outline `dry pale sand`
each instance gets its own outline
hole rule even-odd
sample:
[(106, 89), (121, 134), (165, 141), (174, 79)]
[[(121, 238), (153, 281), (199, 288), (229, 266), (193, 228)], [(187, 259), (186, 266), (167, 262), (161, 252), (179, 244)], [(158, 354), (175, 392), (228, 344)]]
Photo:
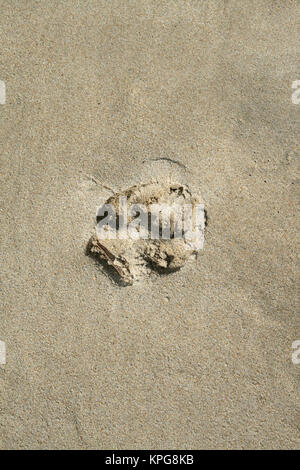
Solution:
[[(300, 338), (299, 305), (296, 298), (297, 199), (300, 106), (291, 102), (292, 84), (299, 76), (299, 28), (300, 4), (299, 0), (73, 1), (1, 0), (0, 5), (0, 79), (6, 83), (6, 105), (0, 105), (1, 195), (2, 292), (0, 338), (7, 346), (6, 365), (0, 365), (1, 421), (1, 449), (103, 449), (300, 448), (300, 424), (299, 391), (300, 365), (292, 364), (292, 342)], [(126, 287), (117, 286), (96, 262), (84, 253), (92, 229), (99, 196), (109, 197), (110, 192), (103, 184), (118, 190), (155, 178), (179, 180), (201, 191), (209, 216), (205, 247), (198, 259), (178, 272)]]

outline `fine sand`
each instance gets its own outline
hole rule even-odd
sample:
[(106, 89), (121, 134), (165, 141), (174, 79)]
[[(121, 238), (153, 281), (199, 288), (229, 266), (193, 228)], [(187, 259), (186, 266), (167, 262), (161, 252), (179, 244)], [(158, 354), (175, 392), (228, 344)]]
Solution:
[[(2, 284), (0, 318), (0, 340), (6, 343), (6, 364), (0, 365), (0, 448), (5, 449), (233, 449), (300, 449), (300, 365), (292, 362), (292, 343), (300, 338), (299, 304), (296, 297), (298, 232), (300, 104), (292, 104), (292, 83), (299, 78), (300, 1), (296, 0), (130, 0), (126, 1), (72, 0), (1, 0), (0, 5), (0, 79), (6, 84), (6, 103), (0, 104)], [(177, 271), (123, 287), (86, 250), (94, 225), (99, 200), (133, 185), (155, 180), (180, 182), (202, 195), (208, 217), (204, 248), (194, 261)]]

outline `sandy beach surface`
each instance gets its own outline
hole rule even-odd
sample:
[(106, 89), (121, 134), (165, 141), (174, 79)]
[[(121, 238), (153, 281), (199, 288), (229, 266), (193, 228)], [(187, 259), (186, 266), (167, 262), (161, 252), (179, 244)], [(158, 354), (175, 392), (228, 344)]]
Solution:
[[(6, 85), (6, 102), (0, 105), (2, 285), (0, 319), (0, 340), (6, 344), (6, 364), (0, 365), (0, 448), (5, 449), (300, 449), (300, 364), (292, 362), (292, 343), (300, 338), (299, 300), (296, 295), (299, 218), (299, 146), (300, 104), (292, 103), (293, 82), (300, 79), (299, 0), (191, 0), (65, 1), (1, 0), (0, 5), (0, 78)], [(209, 217), (204, 247), (197, 259), (176, 272), (122, 288), (113, 280), (104, 267), (85, 253), (93, 229), (99, 200), (135, 184), (156, 180), (182, 182), (201, 194)]]

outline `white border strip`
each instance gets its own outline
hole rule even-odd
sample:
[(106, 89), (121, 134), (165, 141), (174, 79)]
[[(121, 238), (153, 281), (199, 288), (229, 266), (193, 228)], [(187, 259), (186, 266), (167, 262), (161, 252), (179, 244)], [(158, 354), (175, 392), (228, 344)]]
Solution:
[(0, 81), (0, 104), (4, 105), (6, 101), (6, 91), (5, 82), (1, 80)]
[(6, 346), (5, 342), (0, 340), (0, 364), (6, 364)]

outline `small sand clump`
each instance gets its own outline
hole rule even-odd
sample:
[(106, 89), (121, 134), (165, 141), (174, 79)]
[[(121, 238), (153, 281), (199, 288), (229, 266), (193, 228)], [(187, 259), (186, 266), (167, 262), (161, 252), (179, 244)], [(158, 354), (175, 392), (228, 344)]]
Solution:
[[(184, 184), (165, 184), (155, 183), (136, 185), (109, 198), (99, 209), (96, 230), (89, 243), (90, 252), (94, 254), (102, 261), (113, 267), (124, 284), (130, 284), (148, 277), (153, 273), (160, 274), (167, 274), (183, 267), (188, 260), (194, 258), (202, 247), (204, 227), (204, 209), (198, 197), (192, 195), (190, 189)], [(192, 231), (190, 224), (195, 222), (193, 213), (196, 206), (202, 210), (203, 216)], [(162, 214), (152, 209), (157, 207), (172, 208), (165, 218)], [(127, 204), (127, 208), (131, 208), (124, 222), (124, 214), (120, 209), (125, 200)], [(107, 230), (103, 232), (104, 216)], [(108, 206), (112, 208), (112, 213), (107, 211)], [(185, 208), (190, 207), (190, 212)], [(102, 230), (98, 230), (101, 224)]]

